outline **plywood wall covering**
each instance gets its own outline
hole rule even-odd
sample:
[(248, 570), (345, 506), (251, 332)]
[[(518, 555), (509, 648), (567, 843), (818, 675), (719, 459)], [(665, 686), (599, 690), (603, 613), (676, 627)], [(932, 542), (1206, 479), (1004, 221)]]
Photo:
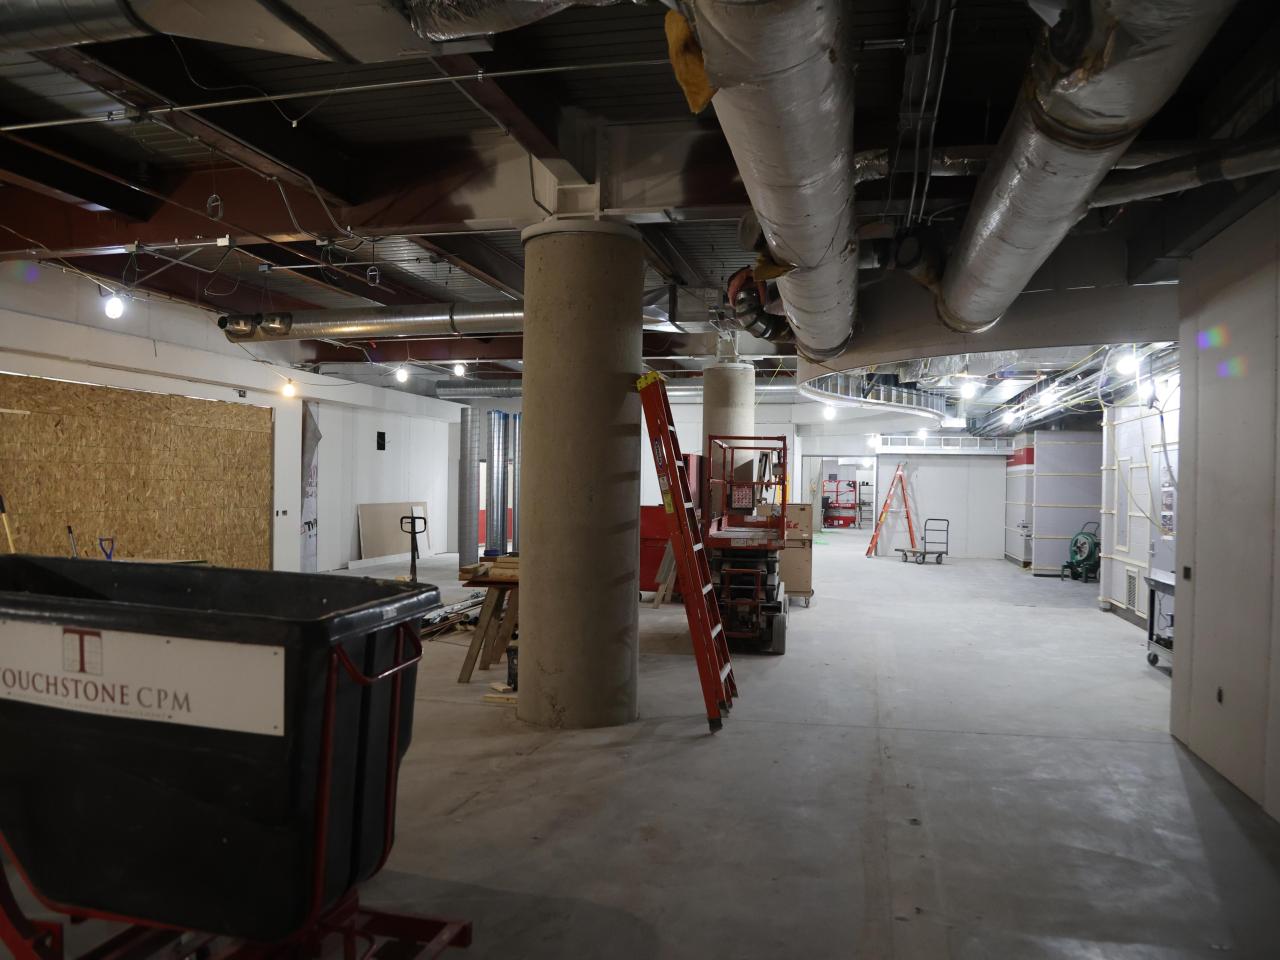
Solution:
[(67, 525), (74, 527), (81, 557), (99, 556), (98, 536), (115, 536), (117, 557), (202, 560), (218, 565), (264, 569), (270, 568), (273, 495), (272, 411), (267, 408), (0, 374), (0, 484), (19, 553), (69, 556)]

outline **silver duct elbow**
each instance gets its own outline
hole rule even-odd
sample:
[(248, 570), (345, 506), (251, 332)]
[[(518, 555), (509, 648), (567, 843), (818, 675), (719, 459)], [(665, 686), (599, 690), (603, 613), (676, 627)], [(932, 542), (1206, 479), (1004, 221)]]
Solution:
[(1000, 318), (1087, 208), (1091, 196), (1149, 118), (1167, 101), (1232, 7), (1235, 0), (1074, 0), (1053, 28), (1042, 33), (1023, 92), (975, 193), (974, 201), (937, 290), (939, 316), (946, 325), (963, 334), (987, 330)]
[(840, 354), (852, 333), (857, 294), (857, 253), (853, 230), (852, 75), (846, 56), (845, 5), (817, 0), (694, 0), (689, 4), (708, 75), (718, 90), (712, 101), (766, 241), (771, 257), (788, 271), (777, 282), (800, 352), (817, 361)]

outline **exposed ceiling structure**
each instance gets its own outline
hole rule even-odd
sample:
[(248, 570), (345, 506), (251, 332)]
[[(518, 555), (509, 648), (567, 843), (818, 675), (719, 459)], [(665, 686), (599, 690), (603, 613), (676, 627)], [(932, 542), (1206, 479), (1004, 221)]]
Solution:
[[(34, 19), (0, 23), (0, 260), (30, 259), (86, 273), (123, 296), (165, 296), (227, 314), (518, 302), (524, 290), (520, 230), (550, 215), (596, 217), (634, 223), (647, 245), (645, 362), (676, 377), (695, 375), (723, 332), (739, 330), (739, 352), (757, 362), (761, 385), (794, 380), (797, 352), (819, 361), (858, 337), (858, 291), (899, 270), (935, 291), (944, 321), (978, 330), (1026, 285), (1025, 268), (988, 248), (990, 236), (1028, 237), (1050, 252), (1063, 234), (1105, 236), (1123, 246), (1128, 285), (1174, 282), (1179, 260), (1280, 188), (1278, 8), (1268, 0), (1212, 0), (1179, 20), (1177, 3), (979, 0), (852, 0), (830, 22), (771, 20), (772, 52), (730, 57), (755, 43), (724, 4), (671, 3), (690, 18), (711, 80), (723, 87), (711, 106), (693, 115), (670, 63), (662, 3), (573, 6), (492, 34), (465, 22), (431, 37), (431, 2), (345, 4), (303, 0), (257, 5), (252, 24), (196, 15), (212, 0), (154, 1), (122, 19), (117, 2), (84, 3), (72, 28), (60, 3), (18, 5)], [(408, 362), (434, 377), (518, 380), (519, 332), (509, 336), (330, 337), (305, 341), (313, 365), (370, 364), (373, 378)], [(1043, 376), (1074, 369), (1092, 348), (986, 357), (965, 340), (967, 372), (920, 364), (874, 369), (872, 382), (911, 385), (973, 406), (1006, 404)], [(831, 96), (825, 117), (804, 114), (810, 88), (770, 88), (767, 96), (735, 100), (734, 89), (781, 56)], [(1087, 146), (1053, 147), (1104, 83), (1101, 100), (1125, 103)], [(1068, 70), (1079, 57), (1092, 65), (1078, 87), (1049, 86), (1028, 106), (1028, 63)], [(1009, 195), (1002, 169), (1030, 156), (1053, 175), (1039, 185), (1022, 177), (1034, 203)], [(823, 214), (849, 245), (788, 233), (787, 216), (797, 211)], [(1128, 68), (1146, 55), (1143, 41), (1180, 53), (1159, 67), (1166, 91)], [(1062, 160), (1050, 148), (1068, 150), (1077, 198), (1063, 200)], [(773, 264), (765, 286), (734, 284), (735, 274)], [(837, 159), (820, 194), (804, 165)], [(762, 164), (796, 176), (794, 189), (763, 182)], [(760, 136), (762, 128), (802, 133), (806, 122), (823, 136)], [(1016, 133), (1027, 111), (1036, 116), (1025, 143)], [(984, 377), (980, 396), (959, 393), (974, 376)], [(1066, 204), (1062, 211), (1035, 206), (1049, 194)]]

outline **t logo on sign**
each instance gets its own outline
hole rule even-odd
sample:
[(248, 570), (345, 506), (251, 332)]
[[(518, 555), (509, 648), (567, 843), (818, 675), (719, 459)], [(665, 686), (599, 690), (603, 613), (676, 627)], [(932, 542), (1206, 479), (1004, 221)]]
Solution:
[(70, 627), (63, 627), (63, 671), (82, 674), (103, 675), (103, 655), (102, 636), (99, 631)]

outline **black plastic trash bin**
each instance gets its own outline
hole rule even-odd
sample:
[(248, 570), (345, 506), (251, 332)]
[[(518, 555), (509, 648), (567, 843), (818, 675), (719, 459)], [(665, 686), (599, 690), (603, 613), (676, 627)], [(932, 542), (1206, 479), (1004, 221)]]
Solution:
[(287, 939), (380, 868), (391, 848), (397, 766), (410, 742), (419, 641), (416, 622), (440, 602), (434, 586), (343, 577), (12, 556), (0, 559), (0, 840), (38, 896), (57, 909), (269, 941)]

